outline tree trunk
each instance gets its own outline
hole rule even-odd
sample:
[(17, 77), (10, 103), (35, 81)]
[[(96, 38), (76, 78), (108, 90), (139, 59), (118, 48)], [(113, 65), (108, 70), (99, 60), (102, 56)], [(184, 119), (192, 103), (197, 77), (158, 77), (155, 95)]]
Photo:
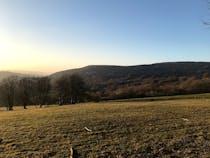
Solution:
[(8, 106), (7, 110), (10, 111), (14, 110), (13, 109), (13, 107), (12, 106)]

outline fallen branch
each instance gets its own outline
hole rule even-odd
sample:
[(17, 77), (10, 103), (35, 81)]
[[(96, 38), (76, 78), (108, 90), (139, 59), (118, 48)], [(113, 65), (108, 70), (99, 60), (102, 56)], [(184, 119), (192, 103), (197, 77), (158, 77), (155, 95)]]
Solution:
[(189, 122), (189, 119), (183, 118), (181, 119), (184, 121)]
[(70, 151), (70, 156), (69, 154), (70, 157), (68, 158), (73, 158), (73, 153), (74, 155), (73, 150), (73, 148), (71, 146)]
[(89, 132), (92, 132), (92, 130), (86, 127), (84, 127), (85, 130)]

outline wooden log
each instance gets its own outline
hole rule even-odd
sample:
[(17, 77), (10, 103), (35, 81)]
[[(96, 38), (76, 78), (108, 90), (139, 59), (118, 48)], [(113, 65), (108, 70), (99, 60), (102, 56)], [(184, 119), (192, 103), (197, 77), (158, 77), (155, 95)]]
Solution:
[(73, 158), (73, 153), (74, 155), (73, 150), (73, 148), (71, 146), (70, 151), (70, 153), (69, 158)]

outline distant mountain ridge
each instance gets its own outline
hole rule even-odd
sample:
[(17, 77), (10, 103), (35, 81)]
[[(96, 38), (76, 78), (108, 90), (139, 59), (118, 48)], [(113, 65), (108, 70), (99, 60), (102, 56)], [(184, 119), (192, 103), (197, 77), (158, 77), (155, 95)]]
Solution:
[(23, 71), (19, 72), (5, 71), (0, 71), (0, 82), (5, 79), (13, 76), (20, 77), (38, 77), (47, 76), (38, 72)]
[[(52, 85), (55, 86), (56, 81), (64, 75), (68, 75), (77, 74), (84, 78), (90, 90), (90, 96), (94, 98), (109, 99), (131, 98), (136, 97), (156, 96), (171, 95), (184, 94), (201, 93), (205, 93), (210, 92), (210, 62), (167, 62), (165, 63), (160, 63), (148, 65), (125, 66), (101, 65), (94, 65), (88, 66), (81, 68), (73, 69), (57, 72), (49, 75)], [(12, 76), (27, 76), (29, 75), (10, 72), (0, 71), (0, 82), (5, 78)]]
[[(59, 78), (64, 75), (78, 74), (82, 76), (87, 81), (92, 84), (99, 84), (102, 82), (109, 82), (114, 80), (118, 80), (129, 81), (150, 78), (156, 78), (179, 77), (202, 77), (203, 75), (210, 76), (210, 62), (167, 62), (163, 63), (159, 63), (147, 65), (125, 66), (102, 65), (92, 65), (80, 68), (66, 70), (54, 73), (48, 76), (53, 80), (55, 80)], [(5, 71), (0, 71), (0, 81), (5, 78), (12, 76), (25, 76), (29, 74), (20, 73)]]
[(23, 76), (25, 75), (23, 74), (13, 72), (5, 71), (0, 71), (0, 82), (3, 80), (12, 76), (20, 76), (18, 77)]
[(141, 79), (149, 78), (154, 77), (152, 78), (173, 77), (188, 77), (193, 76), (200, 77), (204, 75), (210, 75), (210, 62), (168, 62), (164, 63), (160, 63), (148, 65), (126, 66), (115, 66), (99, 65), (87, 66), (82, 68), (74, 69), (67, 70), (55, 73), (49, 76), (53, 79), (57, 78), (63, 75), (70, 75), (74, 73), (76, 73), (84, 77), (88, 80), (94, 79), (94, 80), (98, 82), (103, 81), (108, 82), (109, 80), (118, 79), (128, 80)]
[(210, 92), (210, 62), (167, 62), (165, 63), (160, 63), (148, 65), (126, 66), (119, 66), (97, 65), (87, 66), (82, 68), (74, 69), (67, 70), (55, 73), (50, 76), (52, 83), (55, 83), (57, 79), (58, 79), (64, 75), (68, 75), (77, 74), (82, 76), (92, 90), (94, 96), (96, 94), (96, 98), (111, 99), (129, 98), (138, 97), (152, 96), (173, 95), (182, 94), (203, 93)]

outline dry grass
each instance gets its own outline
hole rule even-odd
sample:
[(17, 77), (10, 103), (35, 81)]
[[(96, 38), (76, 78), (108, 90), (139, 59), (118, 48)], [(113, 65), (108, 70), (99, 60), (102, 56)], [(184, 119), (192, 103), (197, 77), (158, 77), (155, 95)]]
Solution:
[[(69, 150), (72, 145), (80, 157), (166, 157), (209, 157), (210, 153), (210, 99), (187, 99), (185, 100), (157, 101), (149, 102), (118, 102), (96, 103), (90, 103), (77, 105), (61, 106), (51, 106), (40, 109), (31, 106), (27, 111), (20, 108), (16, 108), (11, 112), (0, 110), (0, 158), (19, 158), (30, 157), (45, 158), (52, 157), (64, 158), (69, 156)], [(85, 127), (92, 130), (92, 132), (88, 132)]]

